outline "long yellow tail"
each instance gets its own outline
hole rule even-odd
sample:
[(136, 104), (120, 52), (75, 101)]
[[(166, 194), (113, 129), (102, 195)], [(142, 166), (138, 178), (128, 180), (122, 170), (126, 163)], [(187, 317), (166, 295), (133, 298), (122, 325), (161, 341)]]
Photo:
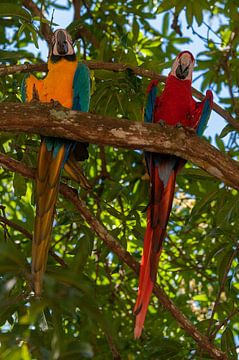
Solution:
[(73, 154), (71, 153), (70, 157), (64, 165), (64, 170), (69, 174), (71, 178), (80, 184), (83, 188), (87, 190), (91, 189), (91, 186), (88, 181), (84, 175), (82, 170), (80, 166), (76, 160), (75, 159)]
[(53, 152), (47, 150), (46, 142), (42, 141), (39, 152), (38, 161), (38, 166), (36, 176), (36, 214), (34, 228), (34, 233), (32, 245), (32, 272), (35, 295), (40, 296), (42, 287), (42, 279), (45, 271), (48, 255), (50, 245), (55, 206), (58, 193), (61, 169), (65, 154), (65, 145), (62, 146), (55, 157), (53, 157)]

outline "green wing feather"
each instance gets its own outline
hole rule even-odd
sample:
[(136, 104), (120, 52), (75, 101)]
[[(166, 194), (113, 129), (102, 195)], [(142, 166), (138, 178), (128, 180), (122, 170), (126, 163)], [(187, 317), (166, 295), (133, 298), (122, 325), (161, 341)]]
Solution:
[(79, 63), (74, 76), (73, 85), (73, 103), (72, 108), (73, 110), (77, 110), (85, 112), (89, 112), (90, 98), (90, 76), (88, 67), (84, 64), (83, 63)]

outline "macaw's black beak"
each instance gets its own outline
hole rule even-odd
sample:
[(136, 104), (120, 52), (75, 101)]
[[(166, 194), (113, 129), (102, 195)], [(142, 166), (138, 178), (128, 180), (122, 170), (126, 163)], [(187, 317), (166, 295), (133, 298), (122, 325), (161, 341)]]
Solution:
[(183, 80), (188, 76), (189, 70), (189, 65), (184, 65), (180, 63), (177, 68), (176, 71), (176, 75), (178, 79)]
[(57, 34), (57, 50), (58, 54), (63, 56), (67, 54), (68, 52), (68, 45), (66, 36), (64, 32), (63, 31), (59, 31)]

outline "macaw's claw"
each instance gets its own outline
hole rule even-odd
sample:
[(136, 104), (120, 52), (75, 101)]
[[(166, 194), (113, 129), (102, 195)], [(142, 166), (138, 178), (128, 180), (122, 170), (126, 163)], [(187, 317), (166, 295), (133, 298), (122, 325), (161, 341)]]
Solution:
[(52, 106), (52, 109), (61, 108), (62, 108), (62, 105), (60, 104), (61, 103), (53, 99), (51, 99), (51, 102), (50, 102)]
[(183, 127), (182, 123), (178, 122), (176, 125), (176, 128), (182, 128)]
[(161, 119), (160, 119), (158, 123), (160, 126), (165, 127), (166, 125), (165, 121)]

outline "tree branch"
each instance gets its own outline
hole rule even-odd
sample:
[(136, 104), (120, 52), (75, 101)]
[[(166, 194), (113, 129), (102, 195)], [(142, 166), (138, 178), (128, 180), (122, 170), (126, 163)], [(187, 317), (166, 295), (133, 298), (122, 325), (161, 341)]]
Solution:
[[(139, 273), (139, 264), (114, 238), (107, 230), (103, 224), (97, 219), (95, 217), (87, 207), (84, 201), (79, 199), (78, 196), (74, 190), (66, 185), (61, 183), (60, 188), (60, 193), (72, 203), (95, 232), (104, 242), (108, 248), (109, 248), (138, 275)], [(198, 330), (190, 321), (175, 305), (162, 289), (156, 284), (154, 288), (154, 293), (160, 302), (172, 315), (187, 333), (197, 342), (200, 347), (204, 349), (215, 359), (227, 360), (227, 356), (220, 350), (211, 343), (209, 342), (208, 338), (199, 332)], [(0, 154), (0, 163), (8, 169), (19, 173), (26, 177), (34, 178), (34, 171), (16, 160), (8, 158), (6, 155)]]
[[(119, 63), (95, 62), (97, 61), (86, 60), (88, 61), (83, 61), (90, 69), (95, 70), (104, 70), (118, 72), (123, 72), (129, 69), (136, 75), (153, 79), (157, 79), (161, 82), (165, 83), (167, 76), (162, 75), (155, 72), (151, 70), (144, 69), (140, 67), (133, 67), (129, 64)], [(47, 64), (45, 63), (37, 64), (28, 64), (5, 66), (0, 66), (0, 75), (6, 75), (23, 72), (41, 71), (46, 72), (48, 71)], [(223, 118), (239, 132), (239, 122), (231, 116), (229, 112), (222, 108), (214, 102), (213, 105), (213, 110)], [(200, 100), (204, 100), (204, 95), (200, 92), (194, 88), (192, 88), (193, 95)]]
[(81, 0), (73, 0), (74, 14), (74, 20), (80, 20), (80, 14), (82, 3), (81, 5)]
[[(83, 37), (87, 39), (87, 41), (88, 41), (93, 44), (95, 48), (99, 48), (100, 45), (98, 39), (90, 32), (88, 28), (83, 25), (85, 24), (80, 24), (77, 29), (77, 31), (73, 39), (74, 40), (78, 39), (79, 37)], [(32, 0), (22, 0), (22, 4), (34, 15), (46, 20), (46, 19), (39, 8), (37, 6)], [(41, 23), (40, 29), (43, 36), (45, 40), (49, 43), (50, 40), (53, 33), (48, 23)], [(75, 4), (78, 1), (74, 0)]]
[(45, 136), (49, 136), (65, 138), (77, 141), (83, 141), (101, 145), (107, 145), (132, 149), (139, 149), (153, 152), (157, 152), (176, 155), (190, 161), (200, 167), (219, 180), (232, 187), (239, 190), (239, 167), (238, 163), (215, 148), (203, 139), (198, 137), (192, 129), (186, 128), (177, 128), (170, 126), (162, 126), (158, 124), (148, 124), (121, 119), (117, 119), (83, 112), (74, 111), (58, 106), (53, 108), (54, 104), (45, 104), (38, 102), (25, 104), (17, 103), (0, 103), (0, 130), (8, 132), (15, 132), (36, 133)]
[[(1, 216), (0, 217), (0, 223), (3, 223), (16, 230), (24, 235), (29, 239), (32, 240), (32, 234), (22, 226), (13, 222), (5, 217)], [(62, 258), (57, 255), (53, 250), (51, 247), (49, 250), (49, 253), (61, 266), (66, 267), (67, 267), (67, 265)], [(9, 160), (11, 161), (10, 157)], [(1, 158), (1, 154), (0, 156)], [(1, 164), (1, 160), (0, 162)]]
[[(22, 0), (22, 4), (35, 16), (41, 17), (39, 18), (42, 19), (46, 20), (42, 12), (32, 0)], [(43, 36), (48, 43), (49, 43), (51, 37), (53, 33), (48, 23), (41, 23), (40, 26), (40, 30)]]

